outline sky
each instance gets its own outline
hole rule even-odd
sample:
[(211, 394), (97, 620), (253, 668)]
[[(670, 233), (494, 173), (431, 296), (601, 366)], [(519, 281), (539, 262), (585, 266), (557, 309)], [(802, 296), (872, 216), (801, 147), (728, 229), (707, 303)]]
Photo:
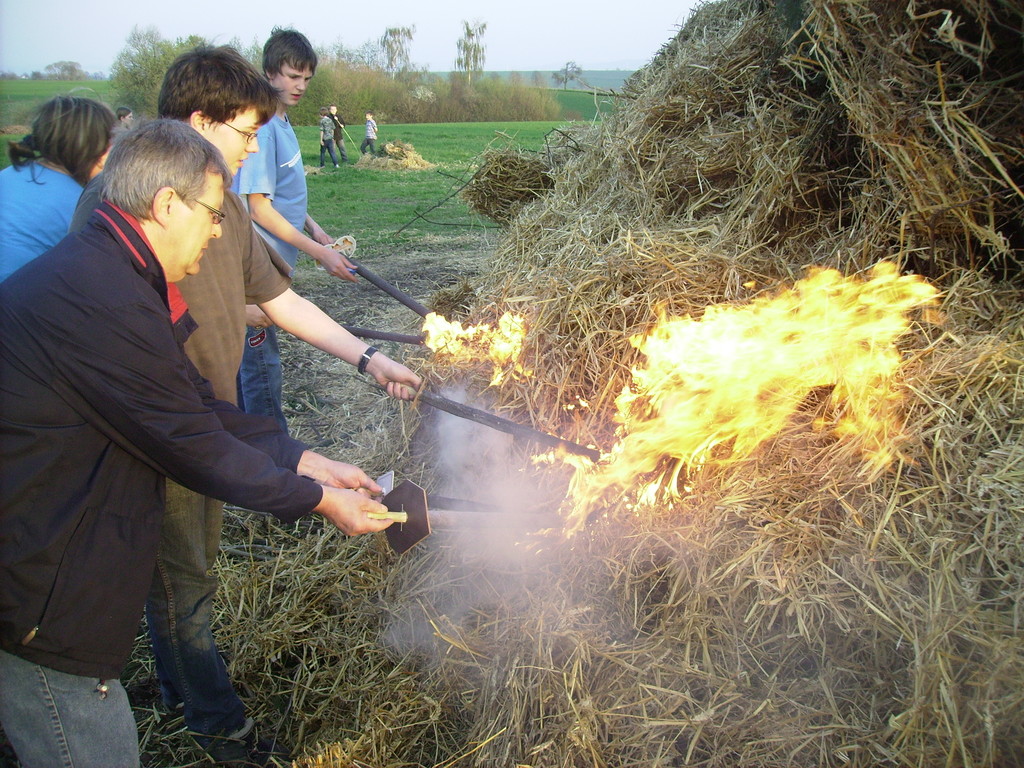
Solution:
[(486, 23), (484, 70), (557, 70), (571, 60), (584, 69), (638, 69), (647, 63), (675, 34), (700, 0), (646, 0), (636, 7), (618, 2), (553, 2), (549, 0), (516, 0), (500, 3), (489, 0), (387, 0), (362, 4), (345, 0), (305, 0), (274, 4), (261, 0), (236, 0), (232, 2), (199, 0), (0, 0), (0, 70), (22, 74), (40, 70), (57, 61), (77, 61), (86, 72), (108, 73), (133, 26), (157, 28), (162, 37), (172, 40), (195, 33), (222, 45), (236, 38), (245, 46), (257, 41), (260, 47), (274, 26), (293, 27), (306, 35), (317, 46), (331, 46), (338, 42), (354, 50), (368, 41), (377, 41), (387, 27), (416, 27), (409, 53), (414, 66), (434, 71), (450, 71), (457, 54), (456, 43), (462, 36), (462, 21)]

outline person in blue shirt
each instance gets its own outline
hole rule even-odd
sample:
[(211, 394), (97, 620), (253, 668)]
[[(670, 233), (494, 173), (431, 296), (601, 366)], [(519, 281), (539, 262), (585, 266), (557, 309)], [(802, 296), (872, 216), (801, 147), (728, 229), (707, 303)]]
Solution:
[(110, 145), (111, 133), (117, 121), (113, 111), (105, 105), (92, 99), (62, 95), (51, 98), (41, 106), (32, 123), (31, 133), (19, 141), (9, 143), (8, 152), (12, 164), (0, 173), (0, 282), (22, 266), (56, 245), (66, 234), (79, 197), (85, 184), (101, 171)]
[[(260, 152), (246, 159), (234, 181), (234, 191), (245, 199), (251, 217), (260, 233), (293, 269), (301, 252), (307, 254), (332, 275), (354, 282), (353, 265), (342, 254), (330, 247), (334, 241), (308, 213), (308, 198), (305, 174), (299, 143), (287, 113), (304, 95), (318, 63), (318, 57), (307, 38), (296, 30), (275, 28), (263, 48), (263, 72), (279, 97), (276, 114), (256, 132)], [(247, 331), (238, 382), (238, 404), (244, 411), (274, 417), (285, 431), (288, 426), (281, 407), (283, 379), (279, 348), (274, 325), (256, 306), (247, 307)]]

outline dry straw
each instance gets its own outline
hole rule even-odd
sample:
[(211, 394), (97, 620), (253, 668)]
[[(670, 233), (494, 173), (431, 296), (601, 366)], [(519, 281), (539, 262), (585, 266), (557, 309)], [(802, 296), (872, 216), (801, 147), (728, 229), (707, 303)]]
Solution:
[[(709, 304), (739, 303), (798, 278), (809, 264), (859, 273), (884, 258), (926, 273), (943, 291), (944, 325), (918, 325), (902, 340), (901, 383), (909, 432), (898, 461), (884, 473), (869, 473), (857, 451), (809, 425), (827, 412), (811, 397), (787, 429), (746, 460), (689, 469), (683, 501), (645, 506), (630, 498), (609, 498), (570, 541), (551, 536), (512, 559), (445, 532), (398, 560), (378, 540), (356, 541), (319, 531), (297, 533), (277, 558), (224, 566), (219, 624), (235, 676), (256, 691), (266, 720), (281, 712), (286, 735), (311, 753), (301, 766), (448, 766), (578, 768), (673, 766), (1008, 766), (1024, 764), (1024, 309), (1019, 281), (1024, 155), (1020, 4), (995, 0), (933, 3), (809, 0), (807, 19), (794, 31), (755, 1), (706, 4), (631, 84), (619, 112), (572, 133), (580, 150), (550, 171), (554, 184), (510, 221), (472, 315), (481, 320), (514, 311), (528, 318), (526, 381), (508, 381), (489, 395), (495, 409), (576, 442), (611, 445), (614, 403), (639, 359), (628, 338), (649, 328), (659, 314), (700, 316)], [(405, 468), (429, 484), (436, 447), (423, 432)], [(565, 488), (565, 470), (549, 469), (534, 476), (556, 495)], [(413, 423), (402, 421), (379, 436), (391, 448)], [(464, 370), (467, 386), (482, 390), (490, 373)], [(386, 451), (367, 445), (372, 464)]]
[(388, 170), (429, 170), (435, 168), (435, 164), (426, 161), (415, 149), (411, 143), (396, 140), (384, 143), (382, 151), (377, 154), (363, 153), (355, 165), (359, 167)]
[(490, 149), (481, 156), (478, 168), (461, 194), (462, 198), (471, 209), (500, 223), (507, 224), (518, 214), (523, 205), (536, 199), (553, 186), (550, 169), (544, 158), (540, 154), (517, 148), (507, 148), (500, 150)]

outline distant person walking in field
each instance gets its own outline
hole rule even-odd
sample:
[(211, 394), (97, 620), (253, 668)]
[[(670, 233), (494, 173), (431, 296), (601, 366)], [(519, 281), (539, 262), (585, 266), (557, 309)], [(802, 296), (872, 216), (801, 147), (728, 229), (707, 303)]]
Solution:
[(22, 266), (56, 245), (65, 236), (82, 189), (103, 167), (116, 119), (113, 111), (103, 103), (82, 97), (55, 96), (42, 105), (32, 123), (31, 132), (20, 141), (12, 141), (7, 148), (11, 165), (0, 173), (0, 272), (1, 282)]
[(371, 110), (366, 113), (366, 128), (365, 137), (360, 148), (362, 154), (366, 154), (368, 150), (372, 154), (376, 154), (375, 146), (375, 142), (377, 138), (377, 124), (374, 118), (374, 114)]
[(333, 162), (335, 168), (339, 167), (338, 160), (335, 152), (334, 143), (334, 124), (329, 115), (329, 111), (327, 107), (320, 108), (320, 120), (319, 124), (320, 136), (320, 160), (319, 167), (323, 168), (325, 165), (325, 151), (329, 154)]
[(338, 114), (338, 107), (333, 104), (329, 106), (329, 113), (333, 126), (333, 136), (336, 148), (337, 148), (341, 163), (347, 163), (348, 159), (344, 137), (345, 135), (345, 122)]

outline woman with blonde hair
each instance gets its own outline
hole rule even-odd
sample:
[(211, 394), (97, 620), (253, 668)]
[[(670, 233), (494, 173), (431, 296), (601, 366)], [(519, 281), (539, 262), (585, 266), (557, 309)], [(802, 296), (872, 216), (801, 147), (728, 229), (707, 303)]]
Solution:
[(7, 149), (12, 164), (0, 173), (0, 282), (20, 267), (56, 245), (66, 234), (79, 197), (85, 184), (101, 170), (110, 145), (111, 133), (117, 121), (113, 111), (104, 104), (88, 98), (69, 96), (55, 96), (43, 104), (32, 122), (31, 133), (18, 142), (11, 142)]

